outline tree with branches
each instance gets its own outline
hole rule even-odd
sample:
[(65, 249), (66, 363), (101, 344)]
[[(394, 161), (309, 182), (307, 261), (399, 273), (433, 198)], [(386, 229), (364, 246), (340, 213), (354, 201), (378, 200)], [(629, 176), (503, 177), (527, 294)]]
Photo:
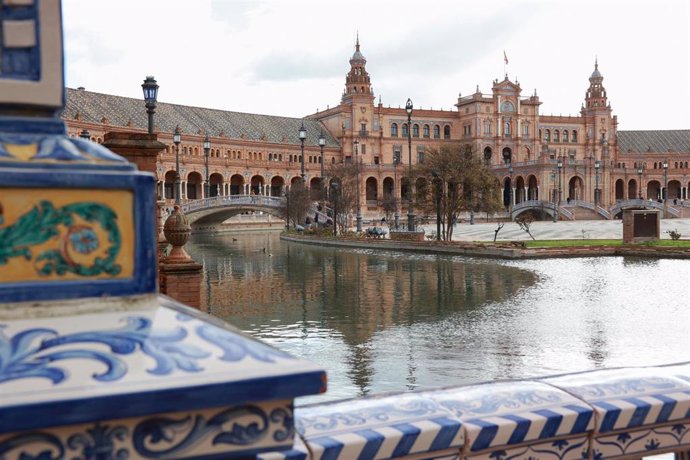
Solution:
[[(457, 143), (443, 144), (440, 148), (427, 150), (424, 161), (416, 166), (415, 171), (418, 176), (424, 177), (429, 184), (440, 184), (441, 197), (439, 203), (441, 209), (442, 239), (448, 241), (452, 240), (453, 226), (460, 212), (466, 211), (494, 213), (502, 209), (500, 193), (500, 184), (478, 155), (474, 153), (470, 145)], [(426, 214), (435, 214), (437, 203), (437, 187), (427, 187), (428, 192), (422, 194), (418, 193), (418, 204)]]
[(312, 206), (312, 201), (310, 197), (309, 190), (301, 181), (297, 181), (294, 185), (290, 186), (286, 191), (286, 203), (283, 205), (282, 214), (288, 222), (293, 228), (297, 225), (304, 225), (308, 214)]
[[(337, 208), (338, 212), (338, 218), (334, 225), (338, 226), (342, 229), (337, 233), (342, 234), (342, 231), (347, 229), (347, 215), (355, 213), (357, 201), (357, 174), (359, 171), (359, 164), (352, 162), (330, 164), (326, 171), (325, 183), (329, 185), (329, 203), (331, 208)], [(338, 184), (337, 188), (337, 192), (333, 193), (332, 184)]]

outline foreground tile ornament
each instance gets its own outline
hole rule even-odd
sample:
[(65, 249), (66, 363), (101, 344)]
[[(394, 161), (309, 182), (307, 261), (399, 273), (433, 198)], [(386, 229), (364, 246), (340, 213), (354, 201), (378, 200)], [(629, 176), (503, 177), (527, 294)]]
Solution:
[(0, 42), (0, 264), (0, 459), (164, 459), (226, 458), (293, 449), (294, 433), (293, 398), (325, 391), (325, 372), (320, 368), (253, 339), (225, 323), (157, 294), (154, 178), (98, 144), (78, 138), (69, 138), (58, 116), (64, 98), (60, 9), (58, 0), (17, 0), (0, 2), (0, 20), (3, 38)]

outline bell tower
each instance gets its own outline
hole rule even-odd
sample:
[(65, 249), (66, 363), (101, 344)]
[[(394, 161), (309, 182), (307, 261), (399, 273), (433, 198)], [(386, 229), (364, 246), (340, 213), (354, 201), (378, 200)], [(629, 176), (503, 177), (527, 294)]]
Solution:
[(586, 93), (585, 102), (585, 108), (590, 109), (601, 107), (603, 108), (607, 107), (607, 98), (606, 91), (602, 84), (603, 82), (603, 77), (598, 69), (598, 60), (595, 58), (595, 68), (589, 79), (590, 85)]
[(365, 68), (367, 62), (360, 50), (359, 36), (357, 36), (355, 51), (349, 62), (351, 67), (346, 77), (346, 85), (342, 100), (351, 104), (353, 99), (357, 99), (360, 102), (369, 102), (373, 104), (374, 97), (373, 90), (371, 86), (370, 77)]

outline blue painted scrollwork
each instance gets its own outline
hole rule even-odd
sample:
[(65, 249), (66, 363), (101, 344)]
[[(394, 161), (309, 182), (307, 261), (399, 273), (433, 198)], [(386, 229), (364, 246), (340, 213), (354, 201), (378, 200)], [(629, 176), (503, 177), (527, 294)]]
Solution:
[[(59, 438), (50, 434), (38, 432), (34, 432), (17, 435), (0, 442), (0, 459), (11, 458), (18, 458), (21, 460), (60, 460), (64, 459), (65, 450)], [(35, 454), (25, 451), (30, 445), (32, 448), (32, 452), (36, 452), (36, 446), (41, 446), (42, 450)]]
[[(192, 345), (181, 342), (188, 335), (184, 327), (168, 331), (160, 331), (152, 330), (150, 320), (143, 317), (128, 317), (126, 325), (120, 329), (92, 331), (61, 335), (57, 331), (46, 328), (27, 329), (7, 338), (0, 325), (0, 382), (35, 377), (46, 378), (57, 384), (68, 378), (68, 371), (63, 367), (57, 366), (55, 362), (78, 358), (98, 361), (106, 366), (106, 371), (92, 375), (96, 381), (112, 381), (122, 378), (127, 372), (126, 364), (116, 355), (125, 355), (133, 353), (138, 349), (155, 360), (156, 366), (147, 372), (156, 375), (167, 375), (178, 369), (189, 372), (197, 372), (202, 370), (197, 361), (208, 356), (208, 353)], [(73, 344), (86, 345), (91, 343), (103, 344), (109, 347), (113, 354), (85, 347), (74, 349)], [(60, 349), (67, 345), (71, 345), (70, 349)]]
[(442, 401), (442, 405), (453, 412), (456, 416), (460, 416), (468, 414), (490, 414), (498, 412), (503, 408), (514, 409), (537, 406), (543, 404), (560, 402), (562, 399), (557, 393), (540, 391), (528, 391), (506, 392), (497, 391), (483, 395), (479, 399), (467, 401), (452, 400)]
[(87, 429), (85, 434), (81, 433), (70, 436), (67, 442), (68, 446), (71, 450), (77, 450), (81, 448), (82, 454), (78, 459), (89, 460), (127, 460), (129, 457), (129, 451), (125, 448), (116, 449), (115, 440), (124, 441), (127, 439), (128, 431), (124, 426), (119, 426), (111, 427), (107, 425), (100, 425), (98, 422), (93, 428)]
[(220, 358), (225, 361), (234, 362), (243, 360), (247, 357), (251, 357), (257, 360), (268, 363), (276, 363), (276, 358), (289, 359), (296, 359), (284, 352), (247, 337), (243, 337), (238, 334), (234, 334), (219, 328), (209, 326), (204, 324), (197, 327), (196, 331), (199, 336), (208, 342), (222, 349), (224, 353)]
[(278, 430), (273, 437), (275, 441), (283, 441), (293, 436), (291, 411), (281, 408), (273, 410), (269, 415), (259, 407), (251, 405), (245, 405), (224, 410), (207, 419), (203, 415), (189, 416), (177, 419), (166, 417), (156, 417), (148, 419), (138, 424), (133, 431), (132, 444), (139, 455), (149, 458), (169, 458), (178, 454), (212, 436), (211, 445), (224, 444), (242, 446), (252, 445), (264, 439), (270, 431), (271, 425), (270, 421), (283, 423), (284, 430)]

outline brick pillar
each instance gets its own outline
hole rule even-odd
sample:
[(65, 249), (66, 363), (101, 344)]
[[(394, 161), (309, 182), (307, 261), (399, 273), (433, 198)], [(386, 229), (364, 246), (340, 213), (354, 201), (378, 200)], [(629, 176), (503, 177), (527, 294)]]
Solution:
[(104, 134), (104, 141), (102, 145), (108, 148), (136, 165), (139, 170), (149, 172), (157, 175), (156, 166), (158, 154), (166, 149), (166, 145), (158, 141), (156, 134), (149, 134), (133, 132), (109, 132)]
[(191, 228), (185, 216), (180, 211), (179, 205), (175, 205), (173, 213), (166, 220), (164, 226), (165, 239), (173, 246), (169, 255), (161, 261), (159, 278), (160, 292), (188, 305), (196, 308), (200, 308), (200, 293), (202, 265), (193, 261), (183, 248), (191, 234)]

